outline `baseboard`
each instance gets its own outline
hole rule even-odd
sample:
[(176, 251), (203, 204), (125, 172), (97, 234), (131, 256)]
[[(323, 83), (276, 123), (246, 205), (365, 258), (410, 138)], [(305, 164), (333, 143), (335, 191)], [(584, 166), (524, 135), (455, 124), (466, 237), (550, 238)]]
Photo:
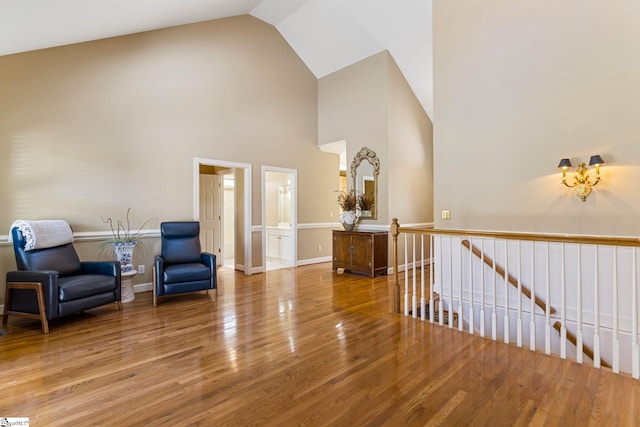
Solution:
[(133, 285), (134, 293), (138, 293), (152, 291), (153, 287), (151, 282), (147, 283), (137, 284)]
[(325, 257), (321, 257), (302, 260), (299, 260), (297, 264), (299, 266), (315, 264), (320, 263), (329, 262), (333, 261), (331, 256), (327, 256)]

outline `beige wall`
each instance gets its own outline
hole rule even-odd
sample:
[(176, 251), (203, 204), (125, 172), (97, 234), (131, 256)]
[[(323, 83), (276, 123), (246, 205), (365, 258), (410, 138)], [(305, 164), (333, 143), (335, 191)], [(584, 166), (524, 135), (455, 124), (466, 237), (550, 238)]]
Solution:
[[(0, 227), (6, 234), (13, 219), (64, 218), (79, 232), (107, 231), (99, 215), (121, 217), (130, 206), (135, 225), (153, 217), (149, 229), (156, 229), (162, 220), (193, 219), (193, 157), (253, 164), (253, 225), (260, 225), (260, 166), (264, 164), (299, 170), (298, 219), (300, 223), (330, 222), (328, 206), (333, 205), (337, 182), (338, 156), (317, 150), (317, 80), (273, 27), (248, 15), (79, 44), (0, 57)], [(330, 245), (328, 229), (320, 242), (299, 238), (300, 252), (312, 252), (303, 246)], [(260, 266), (260, 233), (253, 233), (253, 266)], [(2, 246), (0, 266), (15, 268), (10, 248)], [(237, 247), (236, 262), (242, 262), (242, 249)], [(83, 254), (90, 258), (92, 250), (83, 250)], [(149, 269), (153, 252), (145, 262)]]
[(397, 217), (406, 223), (431, 222), (433, 218), (431, 149), (432, 139), (431, 123), (388, 51), (384, 51), (320, 79), (318, 83), (318, 141), (322, 144), (343, 140), (347, 141), (347, 181), (351, 189), (350, 163), (354, 155), (364, 146), (373, 150), (380, 159), (378, 220), (362, 220), (361, 225), (389, 226), (393, 217)]
[[(384, 216), (387, 210), (387, 178), (388, 174), (387, 151), (388, 124), (387, 119), (387, 84), (386, 61), (387, 52), (382, 52), (335, 72), (318, 80), (318, 144), (324, 144), (346, 139), (346, 148), (347, 186), (351, 189), (350, 165), (354, 155), (363, 147), (368, 147), (376, 153), (381, 162), (378, 190), (378, 212), (383, 211), (383, 224), (387, 222)], [(334, 200), (336, 222), (339, 214), (339, 207)], [(339, 178), (336, 170), (335, 190), (339, 190)], [(366, 224), (378, 223), (374, 220), (366, 220)]]
[[(518, 2), (461, 0), (455, 2), (436, 0), (434, 4), (434, 170), (436, 223), (437, 227), (638, 236), (640, 232), (640, 201), (636, 185), (640, 180), (640, 34), (640, 3), (635, 0), (614, 0), (609, 2), (555, 1)], [(556, 168), (560, 158), (570, 157), (574, 165), (600, 153), (608, 164), (602, 169), (603, 181), (584, 204), (560, 183), (560, 175)], [(453, 218), (449, 221), (439, 220), (439, 211), (448, 208)]]
[(386, 216), (386, 222), (390, 223), (392, 218), (398, 218), (401, 224), (421, 224), (433, 222), (433, 125), (393, 59), (389, 54), (387, 63), (389, 80), (389, 102), (388, 120), (389, 124), (388, 151), (388, 189), (389, 215)]

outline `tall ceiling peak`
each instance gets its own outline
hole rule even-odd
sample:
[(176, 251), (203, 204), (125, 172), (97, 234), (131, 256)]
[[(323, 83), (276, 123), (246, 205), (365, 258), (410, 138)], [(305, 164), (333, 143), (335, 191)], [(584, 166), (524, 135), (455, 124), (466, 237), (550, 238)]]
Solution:
[(393, 57), (428, 115), (432, 117), (433, 102), (431, 22), (432, 0), (137, 0), (103, 0), (97, 1), (75, 0), (0, 0), (0, 55), (4, 55), (135, 33), (173, 26), (246, 14), (250, 14), (276, 27), (316, 77), (320, 78), (386, 49)]

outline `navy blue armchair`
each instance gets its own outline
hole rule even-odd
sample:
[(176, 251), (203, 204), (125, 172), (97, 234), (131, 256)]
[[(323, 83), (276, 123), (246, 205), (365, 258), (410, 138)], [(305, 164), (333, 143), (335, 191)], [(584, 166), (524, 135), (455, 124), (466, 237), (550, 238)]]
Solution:
[(154, 288), (153, 295), (153, 305), (156, 306), (158, 297), (176, 294), (216, 289), (216, 255), (209, 253), (201, 252), (201, 248), (199, 236), (200, 231), (199, 222), (195, 221), (186, 222), (161, 222), (161, 254), (154, 258), (153, 275)]
[(71, 242), (59, 246), (30, 250), (25, 250), (26, 239), (17, 227), (13, 227), (11, 231), (16, 262), (18, 271), (9, 271), (6, 275), (5, 307), (3, 317), (3, 324), (7, 323), (9, 315), (40, 319), (44, 333), (49, 333), (48, 321), (57, 318), (80, 312), (110, 303), (116, 303), (121, 311), (121, 278), (120, 263), (116, 261), (94, 262), (81, 262)]

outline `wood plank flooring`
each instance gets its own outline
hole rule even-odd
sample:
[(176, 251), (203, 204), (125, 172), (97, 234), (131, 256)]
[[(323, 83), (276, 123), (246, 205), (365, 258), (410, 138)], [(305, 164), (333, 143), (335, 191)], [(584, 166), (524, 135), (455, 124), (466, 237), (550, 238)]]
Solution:
[(354, 275), (333, 273), (328, 263), (247, 276), (223, 267), (219, 272), (220, 295), (200, 293), (164, 299), (154, 310), (150, 293), (137, 294), (135, 302), (126, 304), (120, 313), (113, 305), (51, 323), (51, 334), (43, 335), (36, 321), (10, 317), (5, 336), (0, 336), (0, 417), (29, 417), (32, 426), (179, 426), (188, 425), (217, 426), (401, 426), (444, 425), (448, 426), (575, 425), (631, 426), (640, 422), (640, 381), (495, 342), (409, 318), (389, 314), (388, 276), (374, 279)]

